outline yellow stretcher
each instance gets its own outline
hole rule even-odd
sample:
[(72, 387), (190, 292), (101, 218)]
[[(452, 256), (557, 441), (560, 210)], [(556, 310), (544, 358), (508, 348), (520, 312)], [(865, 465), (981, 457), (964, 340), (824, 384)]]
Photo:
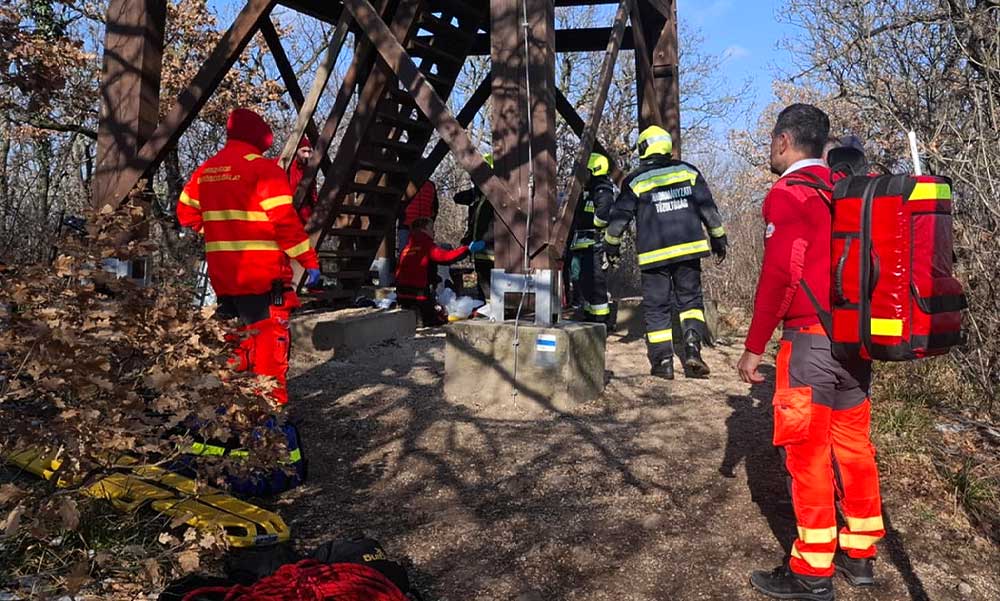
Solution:
[[(198, 485), (194, 480), (160, 467), (142, 464), (137, 458), (126, 455), (117, 459), (113, 472), (81, 490), (88, 496), (107, 500), (117, 509), (123, 512), (133, 512), (147, 505), (159, 513), (181, 519), (190, 526), (215, 532), (221, 529), (233, 547), (264, 546), (286, 541), (290, 538), (290, 529), (277, 514), (238, 499), (217, 489)], [(49, 481), (54, 477), (62, 462), (55, 453), (29, 448), (6, 456), (6, 462)], [(56, 484), (60, 487), (67, 487), (70, 483), (60, 477)]]

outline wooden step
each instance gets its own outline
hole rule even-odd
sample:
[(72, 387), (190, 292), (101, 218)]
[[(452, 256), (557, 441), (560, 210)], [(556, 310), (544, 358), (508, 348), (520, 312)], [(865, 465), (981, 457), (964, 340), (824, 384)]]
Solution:
[(431, 73), (424, 73), (424, 76), (440, 95), (445, 96), (445, 92), (451, 89), (454, 85), (454, 80)]
[(370, 258), (374, 259), (374, 253), (378, 248), (374, 247), (370, 250), (321, 250), (317, 251), (319, 258), (323, 260), (359, 259)]
[(369, 194), (399, 198), (403, 195), (403, 190), (395, 188), (363, 183), (354, 182), (347, 185), (351, 191), (368, 193)]
[[(436, 36), (418, 36), (410, 40), (409, 44), (409, 53), (413, 56), (429, 59), (437, 63), (443, 63), (454, 66), (460, 65), (465, 62), (463, 57), (459, 57), (437, 46), (432, 45), (428, 43), (436, 40)], [(440, 43), (439, 39), (436, 43)]]
[(343, 271), (323, 272), (323, 277), (334, 278), (340, 281), (347, 280), (362, 280), (368, 278), (370, 273), (368, 270), (352, 270), (350, 271)]
[(401, 105), (416, 108), (418, 108), (416, 103), (407, 90), (396, 87), (389, 87), (386, 91), (387, 95), (393, 101)]
[(366, 203), (362, 205), (342, 205), (339, 210), (339, 213), (343, 214), (359, 216), (392, 218), (396, 216), (397, 211), (383, 206), (378, 206), (370, 203)]
[(477, 23), (482, 23), (486, 15), (483, 11), (468, 0), (437, 0), (434, 8), (427, 11), (428, 15), (432, 12), (443, 12), (446, 16), (446, 21), (450, 21), (448, 13), (460, 18), (464, 17)]
[(396, 140), (375, 138), (371, 140), (372, 145), (383, 148), (392, 149), (399, 153), (414, 156), (423, 154), (424, 146)]
[(462, 46), (470, 46), (474, 40), (474, 34), (464, 29), (458, 27), (440, 18), (433, 15), (428, 12), (422, 15), (420, 27), (439, 36), (446, 38), (453, 36), (457, 37)]
[(418, 120), (407, 117), (403, 117), (396, 114), (380, 111), (377, 115), (377, 120), (383, 123), (397, 126), (411, 131), (418, 130), (428, 132), (434, 129), (432, 124), (427, 121), (422, 119)]
[(335, 236), (349, 238), (385, 238), (385, 230), (370, 230), (351, 228), (332, 228), (327, 232), (328, 236)]
[(395, 162), (371, 159), (358, 159), (357, 166), (361, 169), (378, 173), (389, 173), (404, 174), (409, 173), (410, 167), (404, 164)]

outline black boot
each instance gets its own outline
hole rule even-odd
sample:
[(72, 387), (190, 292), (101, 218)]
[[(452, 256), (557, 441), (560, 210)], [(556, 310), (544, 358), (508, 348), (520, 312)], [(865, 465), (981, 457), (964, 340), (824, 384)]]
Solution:
[(651, 368), (651, 375), (657, 377), (673, 381), (674, 377), (673, 358), (671, 357), (660, 361)]
[(771, 598), (787, 600), (808, 601), (834, 601), (834, 592), (832, 578), (828, 577), (811, 577), (803, 576), (793, 573), (785, 564), (770, 572), (764, 571), (756, 571), (752, 573), (750, 578), (751, 584), (756, 590)]
[(684, 341), (684, 360), (683, 364), (684, 368), (685, 376), (689, 378), (707, 378), (710, 373), (710, 369), (701, 357), (701, 338), (697, 331), (692, 329), (685, 332)]
[(863, 587), (868, 587), (875, 586), (876, 582), (874, 576), (874, 564), (875, 558), (863, 558), (857, 559), (849, 557), (846, 553), (838, 552), (835, 556), (834, 561), (835, 571), (845, 577), (852, 586)]

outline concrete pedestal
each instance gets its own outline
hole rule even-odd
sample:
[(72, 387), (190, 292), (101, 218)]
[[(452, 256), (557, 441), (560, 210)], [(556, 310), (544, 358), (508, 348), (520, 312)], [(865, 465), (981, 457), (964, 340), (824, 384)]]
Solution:
[[(603, 325), (566, 322), (554, 326), (546, 327), (522, 324), (519, 328), (519, 345), (517, 349), (517, 403), (522, 409), (529, 407), (546, 410), (567, 411), (578, 405), (595, 399), (602, 393), (605, 383), (605, 351), (606, 331)], [(449, 401), (468, 406), (495, 409), (489, 413), (503, 413), (502, 408), (511, 406), (514, 383), (514, 322), (467, 321), (453, 324), (446, 329), (445, 382), (445, 396)]]
[(376, 311), (366, 310), (348, 310), (297, 315), (293, 317), (290, 325), (294, 344), (307, 351), (318, 352), (332, 352), (336, 356), (341, 357), (354, 351), (393, 339), (414, 337), (416, 327), (416, 314), (409, 310)]

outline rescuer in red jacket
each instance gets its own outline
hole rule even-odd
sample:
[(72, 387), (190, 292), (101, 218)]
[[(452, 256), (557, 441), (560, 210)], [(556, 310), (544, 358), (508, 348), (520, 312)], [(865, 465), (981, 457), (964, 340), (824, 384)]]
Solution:
[[(304, 176), (307, 165), (312, 155), (313, 149), (308, 137), (303, 135), (294, 156), (289, 164), (286, 172), (293, 197), (300, 182)], [(314, 211), (318, 198), (316, 182), (313, 181), (297, 209), (301, 222), (306, 224)]]
[(320, 277), (318, 258), (292, 205), (292, 195), (286, 174), (272, 161), (261, 156), (273, 143), (272, 130), (260, 116), (248, 109), (235, 109), (229, 116), (227, 123), (227, 144), (197, 169), (180, 196), (177, 213), (180, 224), (204, 235), (209, 279), (219, 299), (220, 312), (238, 316), (245, 336), (231, 361), (236, 370), (274, 377), (278, 384), (271, 396), (279, 405), (287, 402), (286, 379), (290, 341), (288, 322), (291, 310), (299, 306), (298, 298), (291, 287), (292, 273), (290, 259), (296, 259), (308, 273), (307, 285), (316, 285)]
[(401, 252), (396, 274), (397, 297), (401, 307), (418, 310), (425, 328), (445, 323), (436, 307), (434, 290), (436, 266), (455, 263), (469, 254), (484, 250), (485, 242), (475, 241), (467, 246), (461, 246), (453, 250), (444, 249), (436, 244), (433, 239), (433, 222), (427, 218), (419, 218), (411, 224), (409, 241)]
[[(775, 328), (784, 323), (776, 370), (773, 443), (783, 449), (791, 484), (798, 534), (787, 563), (770, 572), (753, 572), (750, 583), (759, 591), (775, 599), (834, 600), (832, 575), (839, 571), (852, 585), (873, 586), (874, 545), (884, 534), (877, 469), (870, 437), (870, 361), (837, 361), (807, 289), (827, 312), (830, 304), (831, 214), (827, 201), (817, 189), (795, 183), (816, 177), (830, 184), (831, 172), (821, 159), (830, 128), (828, 116), (814, 106), (795, 103), (780, 113), (772, 138), (771, 170), (781, 176), (764, 200), (765, 242), (764, 256), (755, 299), (754, 314), (738, 369), (743, 381), (757, 384), (765, 381), (757, 369)], [(846, 525), (838, 533), (835, 490)]]

